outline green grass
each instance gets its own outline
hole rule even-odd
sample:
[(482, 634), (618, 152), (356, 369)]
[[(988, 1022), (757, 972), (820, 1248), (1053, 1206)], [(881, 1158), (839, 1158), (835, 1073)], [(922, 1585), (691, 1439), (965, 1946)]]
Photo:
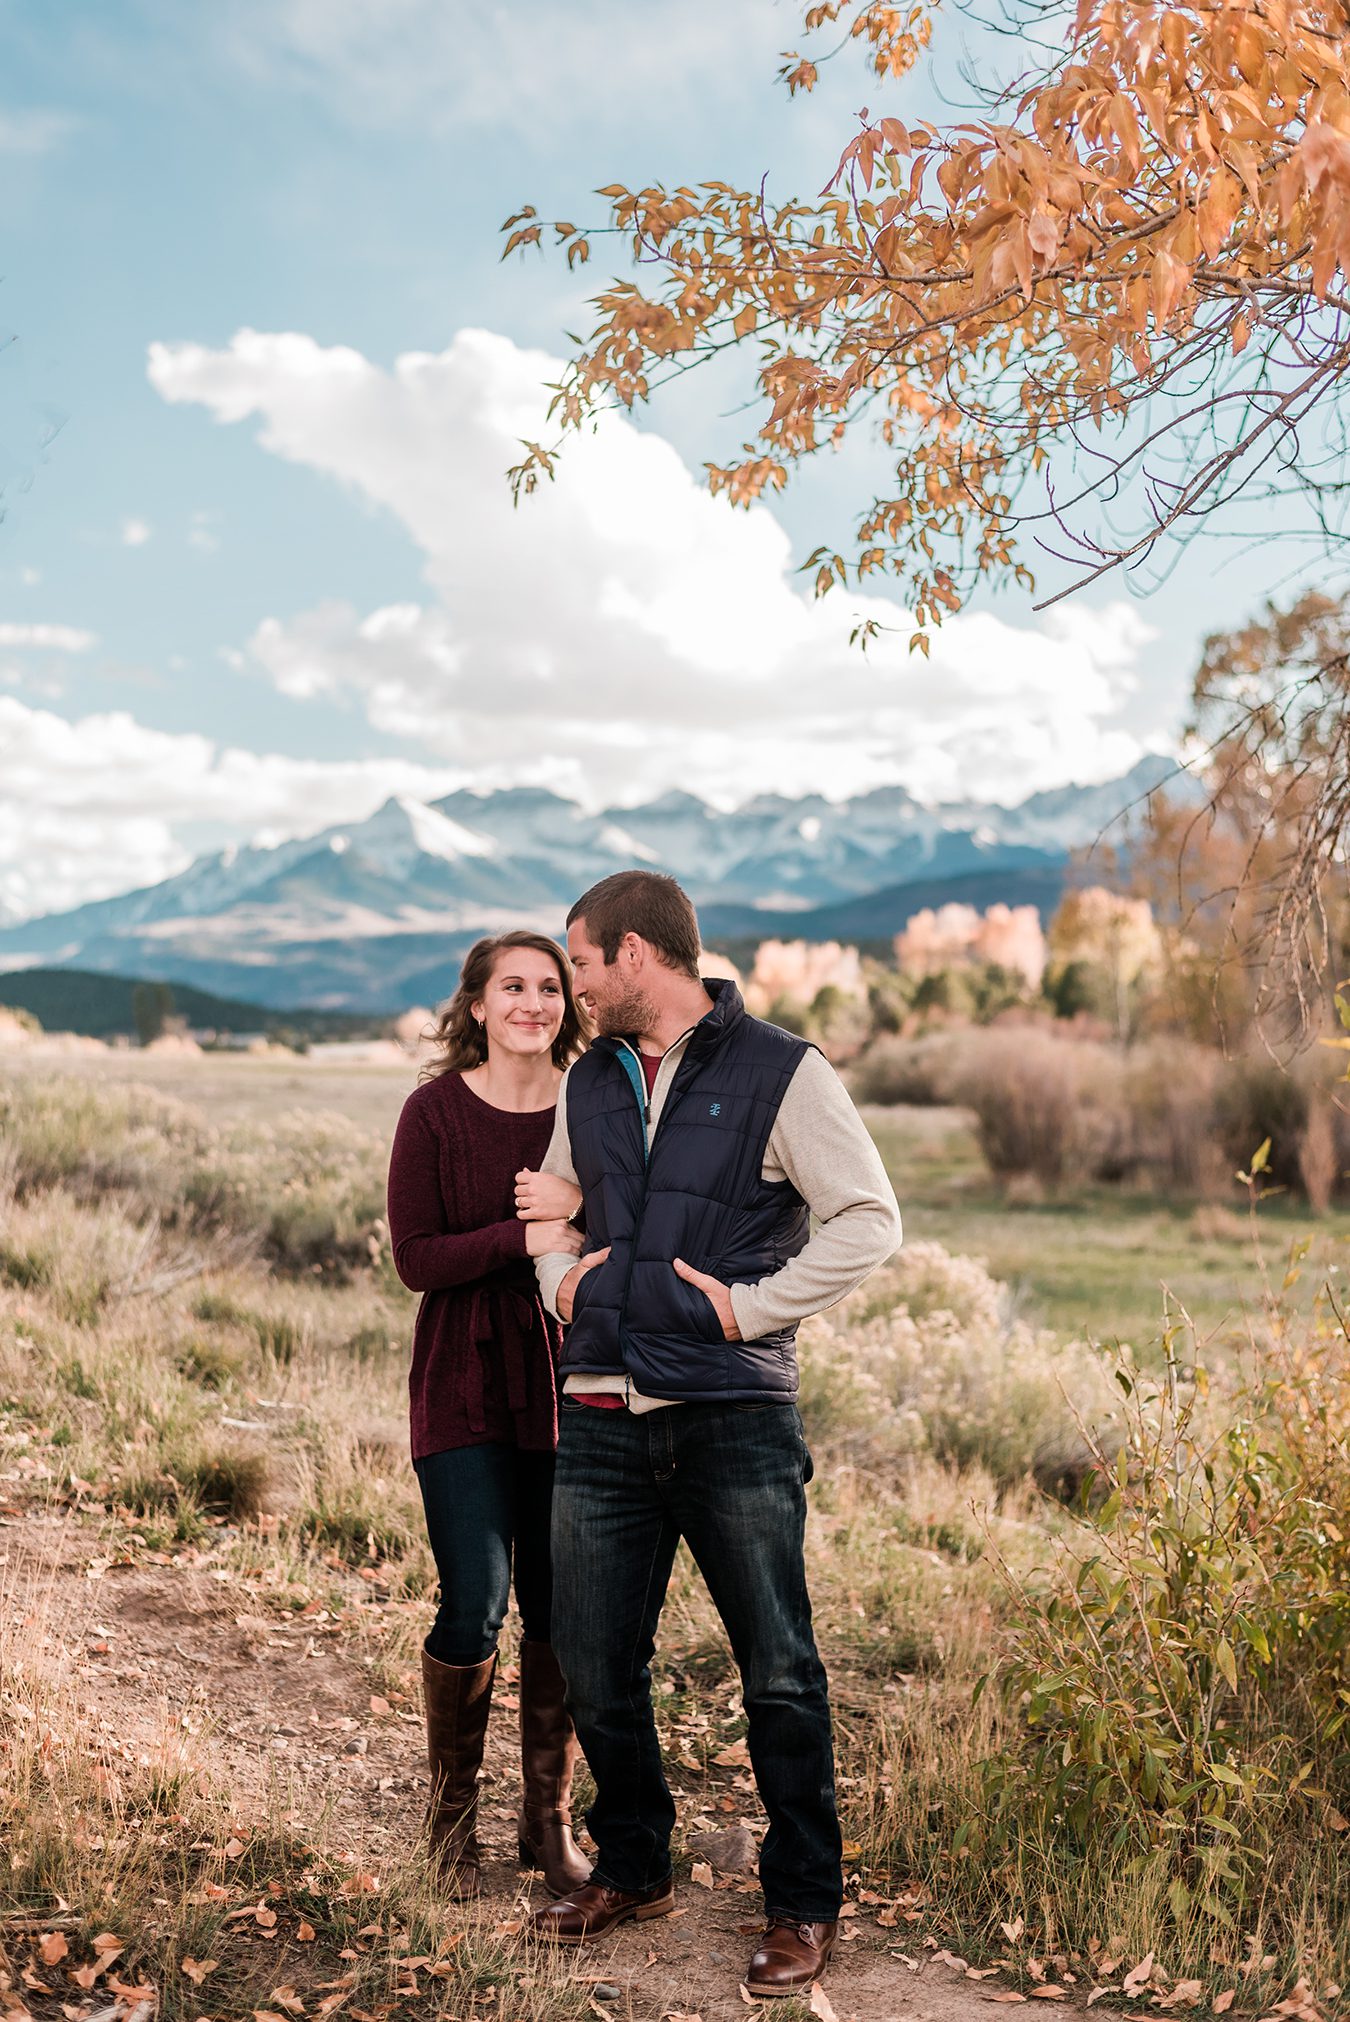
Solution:
[[(966, 1111), (897, 1107), (864, 1112), (896, 1189), (908, 1236), (934, 1239), (955, 1253), (979, 1256), (1012, 1291), (1018, 1314), (1032, 1324), (1107, 1341), (1123, 1339), (1139, 1349), (1161, 1332), (1165, 1290), (1191, 1314), (1201, 1337), (1245, 1339), (1243, 1300), (1257, 1293), (1245, 1192), (1234, 1180), (1231, 1205), (1174, 1200), (1116, 1188), (1080, 1190), (1055, 1198), (1026, 1198), (995, 1183), (984, 1164)], [(1259, 1214), (1269, 1250), (1310, 1239), (1309, 1269), (1349, 1268), (1350, 1213), (1343, 1209), (1317, 1220), (1301, 1203), (1277, 1196), (1262, 1203)]]

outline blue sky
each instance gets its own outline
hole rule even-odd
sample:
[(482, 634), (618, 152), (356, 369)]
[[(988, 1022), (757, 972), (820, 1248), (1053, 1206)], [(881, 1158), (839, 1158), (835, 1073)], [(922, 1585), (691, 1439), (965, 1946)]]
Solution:
[[(218, 840), (295, 832), (370, 811), (388, 794), (539, 778), (591, 800), (631, 800), (678, 783), (725, 802), (767, 789), (840, 795), (893, 777), (932, 795), (1010, 798), (1071, 778), (1105, 777), (1174, 733), (1199, 638), (1235, 620), (1290, 567), (1287, 555), (1216, 547), (1190, 558), (1148, 602), (1112, 584), (1045, 619), (1008, 594), (944, 629), (929, 668), (893, 652), (863, 663), (845, 645), (856, 598), (811, 608), (792, 569), (820, 536), (843, 531), (862, 456), (828, 461), (770, 514), (733, 517), (700, 495), (698, 464), (741, 440), (734, 374), (700, 378), (572, 456), (556, 495), (509, 513), (503, 475), (569, 328), (586, 328), (585, 295), (620, 259), (603, 248), (578, 278), (554, 263), (499, 261), (501, 218), (529, 198), (553, 215), (596, 216), (595, 185), (721, 174), (807, 192), (821, 187), (875, 82), (841, 58), (814, 99), (789, 103), (774, 81), (779, 51), (799, 40), (788, 0), (692, 0), (661, 10), (604, 0), (464, 6), (444, 0), (61, 0), (0, 4), (6, 59), (0, 109), (1, 324), (11, 340), (0, 361), (0, 916), (50, 910), (161, 877)], [(932, 106), (932, 86), (919, 77), (894, 94), (899, 106)], [(961, 39), (947, 28), (948, 74)]]

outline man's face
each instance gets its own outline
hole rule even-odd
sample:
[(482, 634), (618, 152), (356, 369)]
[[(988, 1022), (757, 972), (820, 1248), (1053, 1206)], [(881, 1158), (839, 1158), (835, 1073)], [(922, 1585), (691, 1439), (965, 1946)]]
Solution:
[(647, 1029), (651, 1021), (648, 1001), (638, 982), (636, 952), (643, 945), (631, 936), (621, 943), (613, 964), (606, 964), (601, 948), (590, 940), (584, 917), (568, 928), (568, 953), (573, 966), (575, 991), (589, 1013), (598, 1033), (613, 1036), (626, 1036)]

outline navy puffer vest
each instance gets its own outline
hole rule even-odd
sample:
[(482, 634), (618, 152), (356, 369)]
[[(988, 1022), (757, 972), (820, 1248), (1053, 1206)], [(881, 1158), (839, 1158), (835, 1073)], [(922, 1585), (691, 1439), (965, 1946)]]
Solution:
[(704, 982), (715, 1006), (694, 1029), (649, 1139), (645, 1082), (638, 1058), (626, 1041), (602, 1037), (571, 1067), (566, 1092), (569, 1143), (584, 1198), (588, 1250), (610, 1246), (609, 1260), (582, 1276), (561, 1362), (562, 1375), (625, 1372), (644, 1395), (692, 1402), (789, 1401), (796, 1398), (795, 1326), (753, 1341), (727, 1342), (707, 1295), (674, 1273), (675, 1256), (727, 1283), (754, 1283), (779, 1269), (806, 1245), (808, 1210), (791, 1182), (766, 1183), (761, 1172), (767, 1143), (789, 1082), (806, 1050), (806, 1042), (747, 1014), (735, 985), (713, 978)]

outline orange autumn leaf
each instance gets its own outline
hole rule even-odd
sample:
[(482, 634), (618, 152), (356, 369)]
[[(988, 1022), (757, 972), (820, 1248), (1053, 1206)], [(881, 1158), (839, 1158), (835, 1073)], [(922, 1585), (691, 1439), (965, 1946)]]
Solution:
[[(1010, 103), (978, 87), (961, 124), (865, 109), (839, 146), (835, 174), (815, 198), (738, 184), (694, 166), (680, 186), (606, 184), (602, 227), (634, 260), (594, 294), (593, 323), (553, 392), (554, 441), (531, 443), (511, 476), (519, 498), (552, 477), (561, 440), (609, 405), (636, 408), (680, 365), (744, 345), (749, 440), (707, 462), (711, 490), (746, 508), (852, 432), (880, 437), (885, 479), (820, 549), (810, 572), (819, 596), (885, 572), (896, 578), (920, 639), (988, 579), (1032, 583), (1022, 550), (1034, 537), (1041, 555), (1080, 545), (1083, 581), (1137, 559), (1248, 488), (1268, 449), (1271, 399), (1296, 387), (1301, 417), (1333, 401), (1350, 373), (1350, 27), (1329, 0), (1232, 0), (1228, 3), (1080, 0), (1063, 44)], [(780, 74), (792, 93), (813, 87), (819, 64), (862, 50), (880, 86), (920, 65), (934, 29), (930, 0), (899, 9), (876, 0), (815, 0), (802, 17), (812, 52), (791, 51)], [(1166, 497), (1131, 450), (1131, 419), (1149, 401), (1149, 435), (1168, 440)], [(541, 211), (529, 206), (507, 222), (507, 248), (539, 243)], [(593, 228), (566, 218), (553, 229), (561, 248)], [(1291, 458), (1268, 483), (1309, 481)], [(1096, 432), (1090, 467), (1077, 454), (1085, 424)], [(906, 104), (922, 109), (923, 84), (910, 80)], [(1204, 386), (1204, 426), (1187, 405)], [(1050, 516), (1065, 539), (1047, 538), (1038, 524)]]

